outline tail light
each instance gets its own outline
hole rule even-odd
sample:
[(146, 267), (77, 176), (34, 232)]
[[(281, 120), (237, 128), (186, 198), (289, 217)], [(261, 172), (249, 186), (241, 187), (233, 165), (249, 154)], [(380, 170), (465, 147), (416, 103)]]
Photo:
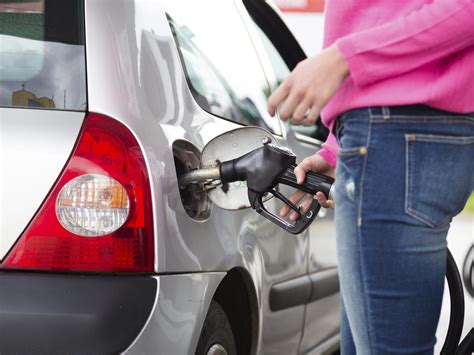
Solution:
[(116, 180), (108, 176), (96, 174), (82, 175), (68, 182), (62, 189), (56, 202), (56, 213), (60, 222), (65, 229), (77, 235), (94, 237), (112, 233), (121, 227), (127, 220), (129, 213), (129, 200), (128, 195), (124, 187)]
[(153, 224), (150, 184), (142, 152), (132, 133), (121, 123), (103, 115), (91, 113), (87, 116), (77, 145), (61, 176), (35, 217), (19, 239), (2, 264), (2, 268), (60, 271), (113, 272), (152, 272), (154, 263), (153, 240)]

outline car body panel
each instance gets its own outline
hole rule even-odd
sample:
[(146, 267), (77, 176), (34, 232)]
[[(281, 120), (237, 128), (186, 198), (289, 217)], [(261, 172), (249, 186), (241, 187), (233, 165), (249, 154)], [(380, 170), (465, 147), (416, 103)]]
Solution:
[(183, 354), (193, 355), (197, 346), (203, 322), (213, 294), (226, 273), (207, 273), (180, 275), (173, 275), (154, 277), (158, 285), (158, 290), (155, 305), (148, 321), (137, 338), (124, 353), (128, 355), (155, 354)]
[(0, 258), (3, 259), (33, 217), (59, 176), (71, 153), (78, 136), (85, 114), (81, 112), (11, 108), (0, 108), (0, 253)]
[(278, 312), (271, 312), (267, 304), (269, 288), (272, 284), (302, 275), (307, 272), (307, 257), (308, 239), (306, 234), (292, 236), (250, 210), (230, 211), (214, 208), (209, 219), (203, 222), (197, 222), (188, 217), (181, 203), (171, 144), (176, 140), (186, 140), (200, 149), (215, 136), (240, 126), (210, 114), (201, 109), (194, 100), (187, 85), (177, 49), (165, 13), (164, 1), (150, 2), (146, 1), (86, 0), (86, 39), (88, 75), (89, 110), (110, 116), (122, 122), (139, 138), (151, 175), (156, 231), (156, 253), (155, 272), (170, 273), (229, 270), (234, 267), (244, 267), (253, 279), (261, 307), (259, 318), (262, 323), (276, 325), (263, 327), (261, 346), (266, 352), (283, 351), (290, 353), (296, 352), (300, 341), (304, 311), (304, 305)]

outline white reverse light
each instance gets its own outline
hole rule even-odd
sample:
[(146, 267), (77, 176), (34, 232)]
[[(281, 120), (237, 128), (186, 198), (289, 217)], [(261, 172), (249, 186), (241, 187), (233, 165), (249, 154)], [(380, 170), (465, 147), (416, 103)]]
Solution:
[(113, 232), (120, 228), (126, 221), (129, 214), (129, 199), (125, 188), (116, 180), (108, 176), (96, 174), (87, 174), (75, 178), (67, 183), (60, 192), (56, 202), (56, 214), (62, 226), (69, 231), (75, 234), (83, 236), (99, 236), (108, 234)]

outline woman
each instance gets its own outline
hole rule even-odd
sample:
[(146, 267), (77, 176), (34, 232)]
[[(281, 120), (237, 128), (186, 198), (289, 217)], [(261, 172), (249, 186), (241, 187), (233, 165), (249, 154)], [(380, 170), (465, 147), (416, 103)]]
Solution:
[[(435, 336), (442, 300), (446, 260), (446, 237), (451, 219), (462, 209), (472, 189), (474, 164), (474, 0), (328, 0), (326, 11), (325, 48), (320, 54), (301, 62), (268, 100), (269, 113), (274, 115), (278, 106), (281, 119), (304, 124), (313, 124), (321, 112), (323, 121), (332, 133), (319, 153), (303, 160), (294, 171), (300, 183), (304, 181), (305, 173), (311, 170), (334, 176), (337, 160), (335, 203), (336, 225), (341, 291), (341, 354), (432, 354), (436, 340)], [(298, 191), (290, 198), (306, 209), (311, 201)], [(321, 192), (315, 196), (324, 207), (334, 207), (333, 201), (327, 201)], [(291, 212), (285, 206), (280, 213), (284, 216)], [(289, 219), (297, 219), (293, 212)]]

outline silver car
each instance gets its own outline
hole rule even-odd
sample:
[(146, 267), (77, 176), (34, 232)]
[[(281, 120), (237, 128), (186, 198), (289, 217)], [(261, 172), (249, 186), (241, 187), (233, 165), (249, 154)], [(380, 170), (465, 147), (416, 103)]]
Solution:
[[(266, 128), (280, 145), (291, 149), (300, 159), (317, 151), (328, 132), (320, 124), (312, 127), (293, 126), (267, 114), (265, 105), (270, 92), (305, 55), (271, 3), (259, 0), (0, 0), (0, 354), (165, 354), (325, 354), (337, 350), (339, 335), (339, 291), (332, 214), (317, 218), (308, 233), (290, 235), (250, 209), (228, 210), (214, 206), (202, 184), (178, 187), (178, 176), (200, 166), (202, 148), (213, 138), (244, 125)], [(280, 208), (275, 198), (266, 203), (273, 212)], [(231, 188), (237, 191), (242, 187), (238, 182)]]

